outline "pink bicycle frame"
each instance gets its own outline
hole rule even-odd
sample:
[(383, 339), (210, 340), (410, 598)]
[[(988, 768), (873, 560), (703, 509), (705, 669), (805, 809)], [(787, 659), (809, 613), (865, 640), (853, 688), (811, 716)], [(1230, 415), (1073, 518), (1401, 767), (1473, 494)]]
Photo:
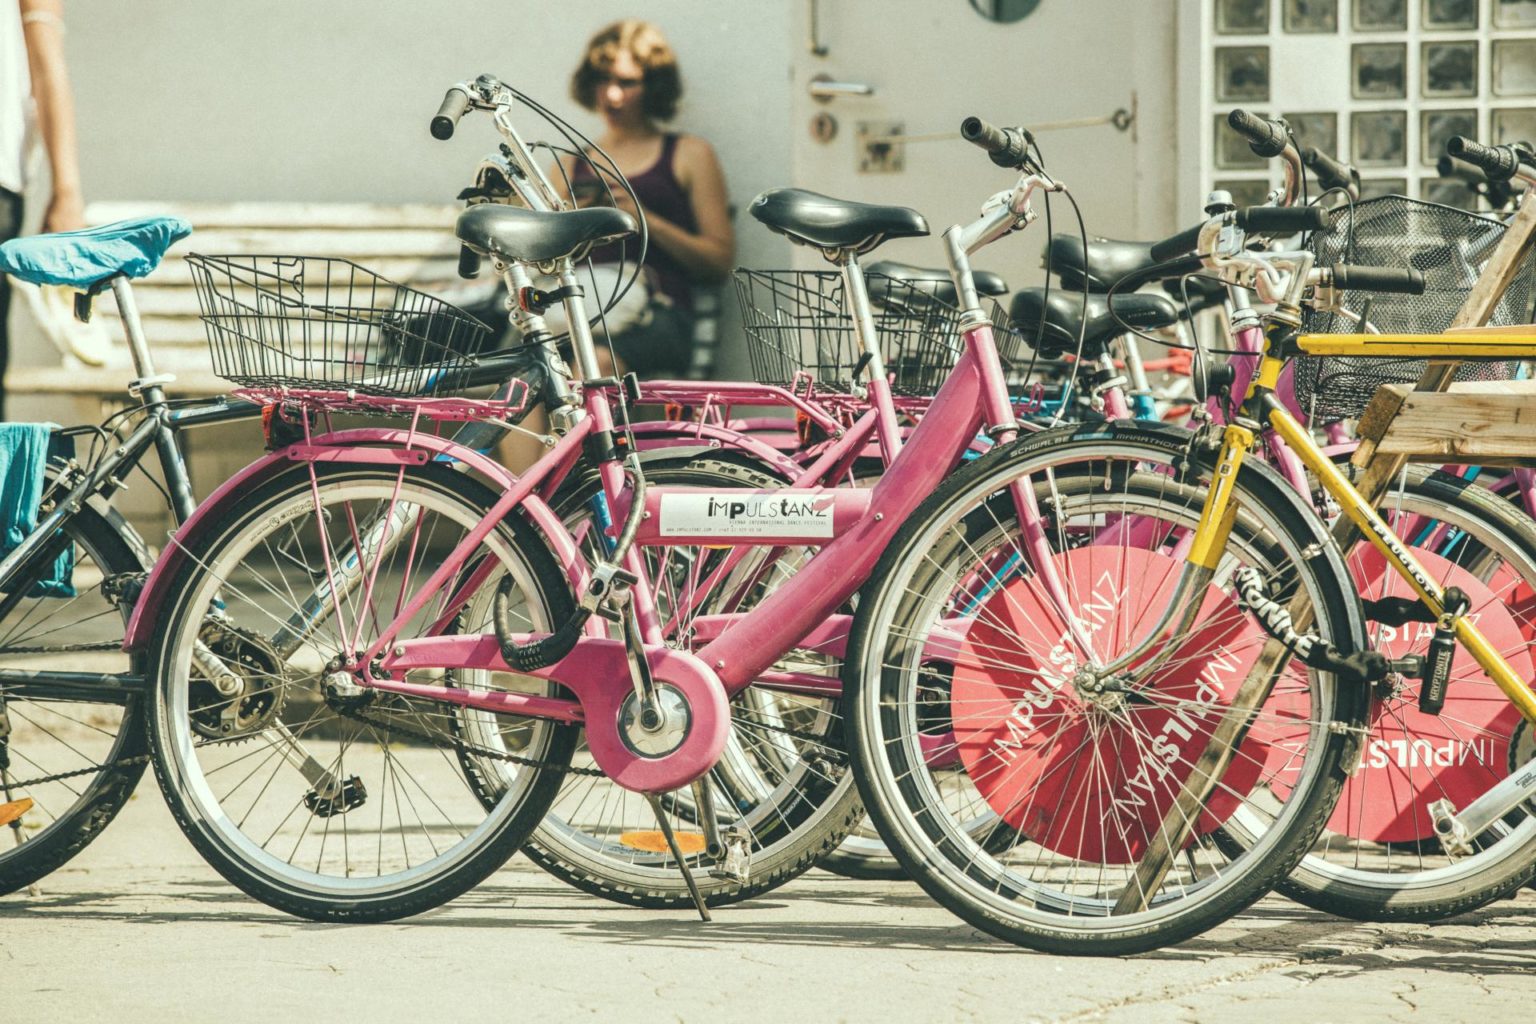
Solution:
[[(510, 695), (407, 684), (371, 671), (375, 664), (396, 678), (412, 667), (507, 670), (494, 637), (434, 636), (397, 640), (398, 631), (458, 576), (499, 521), (537, 490), (547, 488), (573, 464), (588, 436), (611, 429), (610, 407), (599, 393), (585, 396), (587, 416), (501, 498), (419, 588), (352, 667), (371, 687), (478, 707), (586, 722), (590, 747), (600, 766), (625, 787), (650, 791), (677, 788), (706, 771), (720, 754), (729, 718), (726, 698), (756, 681), (785, 652), (825, 632), (830, 617), (865, 580), (896, 531), (956, 465), (982, 425), (997, 428), (1003, 441), (1015, 427), (989, 323), (964, 332), (964, 352), (905, 445), (895, 432), (889, 392), (877, 383), (871, 387), (872, 406), (858, 427), (802, 472), (810, 480), (860, 451), (873, 431), (893, 453), (888, 469), (872, 489), (816, 489), (815, 494), (834, 503), (832, 533), (787, 534), (744, 541), (740, 536), (682, 534), (662, 537), (661, 504), (669, 493), (688, 494), (688, 489), (648, 488), (647, 505), (656, 521), (645, 528), (648, 543), (818, 544), (820, 553), (755, 608), (715, 627), (718, 634), (694, 655), (667, 648), (644, 581), (644, 562), (637, 548), (629, 551), (625, 567), (642, 578), (635, 595), (646, 656), (656, 679), (683, 690), (695, 713), (694, 735), (677, 751), (659, 759), (642, 758), (622, 746), (614, 726), (617, 709), (630, 690), (620, 642), (587, 635), (564, 660), (532, 674), (561, 683), (575, 693), (580, 707), (552, 698), (520, 701)], [(442, 607), (438, 622), (448, 622), (492, 571), (487, 566), (472, 572)], [(627, 492), (619, 462), (601, 464), (602, 487), (613, 509), (626, 512)], [(1065, 589), (1050, 571), (1042, 533), (1028, 551), (1056, 583), (1056, 598), (1066, 607)], [(1031, 489), (1016, 489), (1025, 524), (1039, 520)], [(817, 677), (763, 681), (815, 690)], [(794, 492), (764, 492), (780, 499)], [(754, 492), (732, 491), (734, 498)]]

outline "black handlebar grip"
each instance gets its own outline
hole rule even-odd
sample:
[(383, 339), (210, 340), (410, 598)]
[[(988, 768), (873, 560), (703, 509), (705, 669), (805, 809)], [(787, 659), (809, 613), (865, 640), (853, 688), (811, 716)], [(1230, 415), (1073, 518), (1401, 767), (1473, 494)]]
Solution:
[(1234, 130), (1245, 136), (1250, 141), (1250, 149), (1257, 155), (1268, 158), (1277, 157), (1282, 153), (1287, 143), (1287, 133), (1283, 125), (1276, 121), (1266, 119), (1240, 109), (1235, 109), (1228, 115), (1228, 124)]
[(1015, 168), (1023, 164), (1027, 158), (1030, 139), (1029, 133), (1020, 128), (999, 128), (978, 117), (965, 118), (960, 129), (962, 138), (988, 152), (993, 162), (999, 166)]
[(1301, 154), (1302, 161), (1313, 173), (1321, 187), (1326, 190), (1342, 189), (1351, 190), (1357, 186), (1360, 174), (1351, 166), (1314, 147), (1307, 147)]
[(1198, 243), (1199, 236), (1206, 223), (1202, 222), (1193, 227), (1154, 244), (1149, 251), (1152, 259), (1161, 263), (1194, 251)]
[(1362, 266), (1336, 265), (1332, 271), (1334, 284), (1337, 288), (1415, 295), (1423, 295), (1426, 283), (1423, 273), (1417, 269)]
[(437, 139), (446, 141), (453, 136), (457, 123), (470, 106), (470, 97), (467, 91), (460, 86), (454, 86), (448, 90), (437, 112), (431, 120), (430, 129), (432, 136)]
[(1331, 226), (1331, 216), (1328, 210), (1317, 206), (1281, 207), (1258, 206), (1241, 209), (1235, 215), (1235, 224), (1246, 231), (1268, 234), (1286, 235), (1304, 231), (1327, 231)]
[(1461, 136), (1453, 136), (1446, 143), (1447, 154), (1472, 164), (1482, 169), (1490, 181), (1506, 181), (1513, 177), (1519, 169), (1520, 158), (1512, 146), (1487, 146)]

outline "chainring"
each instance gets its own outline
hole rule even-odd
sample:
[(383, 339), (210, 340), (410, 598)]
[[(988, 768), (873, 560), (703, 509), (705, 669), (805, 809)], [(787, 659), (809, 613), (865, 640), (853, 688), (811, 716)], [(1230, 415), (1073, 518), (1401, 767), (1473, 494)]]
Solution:
[(205, 738), (232, 741), (251, 738), (268, 726), (282, 710), (291, 678), (282, 658), (263, 638), (251, 631), (219, 620), (207, 619), (201, 628), (198, 639), (241, 679), (245, 691), (238, 699), (221, 694), (194, 657), (188, 691), (191, 723), (194, 731)]

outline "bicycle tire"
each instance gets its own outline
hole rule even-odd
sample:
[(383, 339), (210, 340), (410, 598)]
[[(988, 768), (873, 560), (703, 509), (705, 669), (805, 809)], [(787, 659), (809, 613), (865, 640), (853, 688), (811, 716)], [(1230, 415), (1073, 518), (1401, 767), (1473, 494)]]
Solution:
[[(150, 737), (157, 777), (177, 824), (212, 867), (249, 896), (290, 914), (321, 921), (385, 921), (429, 910), (465, 892), (501, 866), (527, 838), (549, 807), (574, 744), (574, 729), (541, 719), (523, 719), (522, 756), (540, 762), (536, 767), (492, 759), (508, 780), (496, 805), (482, 807), (450, 750), (464, 735), (485, 743), (505, 734), (496, 715), (368, 690), (347, 699), (321, 689), (328, 657), (391, 617), (374, 615), (367, 599), (350, 614), (344, 586), (336, 589), (343, 608), (292, 642), (270, 623), (292, 624), (265, 606), (300, 608), (299, 594), (316, 594), (319, 580), (341, 581), (346, 569), (324, 553), (343, 550), (339, 539), (322, 546), (320, 536), (361, 537), (365, 551), (390, 515), (401, 514), (400, 541), (375, 558), (367, 597), (387, 609), (430, 571), (422, 567), (473, 528), (497, 497), (487, 486), (441, 464), (400, 468), (331, 465), (296, 468), (259, 484), (190, 542), (168, 593), (166, 611), (152, 647)], [(486, 539), (486, 549), (517, 582), (511, 605), (532, 630), (549, 631), (574, 611), (568, 580), (533, 527), (513, 513)], [(213, 644), (230, 629), (244, 631), (228, 660), (243, 687), (232, 699), (209, 696), (207, 680), (191, 672), (197, 643)], [(495, 576), (471, 598), (473, 625), (488, 633)], [(245, 779), (272, 765), (266, 778), (246, 790), (240, 772), (218, 775), (247, 756), (258, 758)], [(350, 814), (364, 807), (360, 831), (378, 814), (377, 839), (350, 839)], [(237, 753), (259, 738), (270, 748), (264, 758)], [(487, 673), (455, 684), (467, 688), (494, 685)], [(237, 721), (228, 744), (218, 732), (228, 715)], [(312, 757), (317, 781), (293, 763)], [(316, 517), (312, 494), (319, 495), (330, 515)], [(406, 625), (425, 625), (433, 616), (426, 610)], [(328, 841), (338, 820), (341, 851)], [(397, 822), (386, 823), (392, 797)]]
[[(1018, 526), (1008, 485), (1039, 473), (1032, 482), (1050, 525), (1053, 555), (1109, 654), (1132, 650), (1134, 627), (1152, 629), (1183, 559), (1174, 543), (1189, 536), (1197, 521), (1214, 460), (1187, 432), (1129, 423), (1059, 428), (1020, 438), (953, 474), (902, 528), (861, 596), (844, 676), (856, 775), (867, 810), (893, 853), (926, 892), (977, 929), (1022, 946), (1065, 955), (1129, 955), (1187, 939), (1235, 915), (1290, 873), (1328, 817), (1345, 779), (1354, 730), (1365, 719), (1364, 687), (1343, 687), (1329, 674), (1283, 664), (1278, 686), (1203, 808), (1195, 832), (1145, 906), (1120, 909), (1173, 791), (1158, 783), (1183, 773), (1153, 771), (1154, 759), (1187, 764), (1204, 743), (1210, 711), (1225, 691), (1215, 683), (1216, 649), (1229, 664), (1225, 685), (1236, 686), (1266, 641), (1220, 586), (1209, 586), (1196, 612), (1201, 624), (1169, 647), (1168, 667), (1154, 685), (1093, 697), (1067, 672), (1077, 663), (1063, 618), (1041, 625), (1026, 603), (1038, 574), (1004, 571)], [(1319, 635), (1348, 652), (1364, 641), (1345, 570), (1319, 519), (1269, 468), (1249, 462), (1238, 472), (1234, 500), (1239, 511), (1216, 580), (1243, 562), (1263, 569), (1282, 595), (1306, 593)], [(974, 643), (1022, 682), (1005, 703), (987, 706), (964, 643)], [(1017, 602), (1016, 623), (1039, 637), (999, 647), (1009, 634), (998, 624), (973, 641), (977, 617)], [(954, 628), (967, 638), (942, 648), (942, 608), (981, 609)], [(1234, 857), (1212, 839), (1241, 825), (1250, 842)], [(1118, 591), (1078, 590), (1079, 579), (1097, 579), (1094, 559)], [(999, 825), (988, 835), (974, 825), (982, 809), (991, 806)], [(1037, 732), (1032, 712), (1019, 733), (1004, 729), (1023, 708), (1043, 716)], [(947, 691), (922, 666), (952, 664)], [(947, 754), (958, 768), (922, 744), (949, 735)], [(1209, 682), (1218, 696), (1180, 698)], [(979, 710), (998, 740), (974, 728)], [(1144, 528), (1150, 540), (1117, 539)], [(1004, 602), (977, 605), (971, 592)], [(1120, 505), (1100, 497), (1118, 487)]]
[[(0, 840), (0, 896), (34, 884), (78, 855), (110, 824), (134, 791), (147, 766), (143, 700), (131, 696), (122, 703), (89, 704), (7, 696), (0, 685), (0, 716), (8, 725), (8, 734), (0, 743), (10, 780), (21, 783), (62, 773), (85, 772), (57, 782), (0, 787), (0, 801), (32, 799), (32, 809), (3, 831)], [(151, 561), (140, 537), (104, 499), (92, 497), (60, 527), (75, 548), (74, 597), (25, 598), (0, 624), (0, 658), (22, 657), (29, 669), (37, 666), (36, 641), (46, 639), (50, 647), (120, 646), (130, 609), (101, 593), (101, 581), (113, 576), (147, 572)], [(144, 672), (145, 658), (101, 650), (100, 671)], [(81, 652), (74, 651), (68, 669), (79, 670)], [(60, 622), (71, 609), (72, 621)]]

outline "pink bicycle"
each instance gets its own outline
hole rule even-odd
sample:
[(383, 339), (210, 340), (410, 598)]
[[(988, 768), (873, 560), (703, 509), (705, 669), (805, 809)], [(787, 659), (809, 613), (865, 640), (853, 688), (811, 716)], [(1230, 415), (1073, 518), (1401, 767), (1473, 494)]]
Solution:
[[(608, 394), (547, 371), (499, 401), (419, 396), (428, 378), (442, 391), (467, 381), (473, 357), (390, 344), (395, 322), (352, 281), (344, 288), (304, 262), (201, 258), (205, 317), (243, 394), (287, 411), (301, 436), (230, 480), (188, 523), (146, 587), (129, 630), (129, 645), (150, 642), (157, 689), (151, 732), (160, 778), (177, 819), (211, 864), (252, 895), (297, 914), (328, 919), (388, 919), (431, 907), (475, 884), (530, 836), (571, 768), (580, 724), (593, 771), (648, 799), (662, 826), (649, 836), (610, 836), (679, 869), (689, 861), (668, 818), (694, 816), (702, 841), (728, 855), (739, 807), (713, 805), (743, 796), (731, 786), (693, 786), (719, 763), (728, 777), (749, 774), (722, 761), (731, 726), (730, 697), (751, 688), (791, 699), (760, 713), (761, 727), (783, 737), (774, 755), (793, 761), (803, 804), (845, 832), (860, 816), (841, 751), (838, 664), (823, 649), (840, 647), (848, 620), (839, 614), (895, 528), (985, 429), (1006, 438), (1015, 426), (985, 315), (966, 328), (959, 362), (906, 446), (895, 428), (878, 432), (895, 457), (875, 489), (703, 490), (649, 486), (639, 458), (622, 454)], [(528, 298), (535, 268), (552, 269), (571, 325), (580, 379), (599, 386), (575, 260), (591, 246), (635, 231), (627, 215), (605, 208), (558, 212), (478, 204), (459, 219), (459, 238), (495, 262), (516, 296)], [(916, 213), (782, 191), (761, 199), (754, 213), (792, 238), (836, 253), (866, 351), (873, 411), (804, 473), (808, 481), (858, 457), (892, 410), (857, 257), (888, 237), (927, 233)], [(435, 432), (437, 423), (506, 422), (532, 401), (549, 408), (559, 442), (521, 479)], [(596, 467), (612, 525), (593, 565), (549, 502), (583, 459)], [(972, 250), (1028, 222), (1030, 195), (1049, 181), (1030, 174), (963, 234)], [(822, 548), (802, 569), (741, 611), (694, 615), (699, 597), (763, 592), (762, 564), (783, 565), (783, 548)], [(513, 92), (485, 80), (452, 93), (454, 119), (470, 106), (491, 111), (509, 136)], [(410, 414), (410, 425), (321, 432), (311, 418), (340, 410)], [(537, 304), (525, 301), (516, 314), (529, 350), (550, 349)], [(717, 558), (650, 565), (641, 549), (718, 548)], [(779, 807), (760, 828), (797, 828)], [(210, 661), (205, 650), (240, 650), (238, 663)], [(748, 749), (749, 768), (762, 776), (765, 752)], [(829, 828), (814, 853), (841, 836)]]

